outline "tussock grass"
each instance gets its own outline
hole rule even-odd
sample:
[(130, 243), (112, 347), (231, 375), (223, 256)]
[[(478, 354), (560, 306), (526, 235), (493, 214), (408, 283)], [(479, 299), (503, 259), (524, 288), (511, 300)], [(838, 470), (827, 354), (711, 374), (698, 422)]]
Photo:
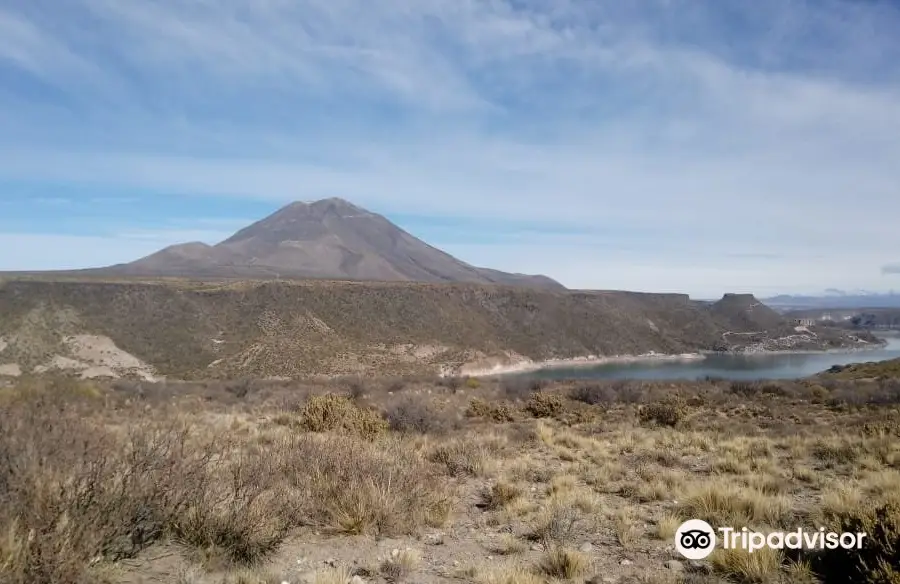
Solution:
[(341, 567), (336, 567), (317, 571), (313, 578), (313, 584), (347, 584), (353, 576), (349, 569)]
[(576, 533), (576, 528), (584, 520), (581, 512), (575, 507), (559, 501), (555, 501), (542, 511), (533, 524), (527, 536), (531, 541), (541, 541), (547, 549), (552, 546), (561, 546), (571, 543)]
[(781, 551), (768, 548), (764, 548), (750, 553), (742, 549), (729, 549), (717, 548), (709, 557), (710, 563), (717, 572), (737, 582), (744, 584), (775, 584), (782, 581), (782, 565), (783, 557)]
[(675, 534), (678, 528), (682, 524), (683, 520), (677, 516), (670, 513), (667, 513), (659, 519), (656, 525), (655, 534), (658, 539), (665, 541), (674, 541)]
[(512, 555), (524, 553), (528, 548), (527, 544), (513, 535), (508, 533), (504, 533), (495, 541), (489, 545), (489, 550), (494, 553), (501, 555)]
[(489, 458), (485, 448), (475, 440), (453, 439), (434, 446), (428, 453), (428, 459), (433, 462), (442, 465), (448, 474), (453, 477), (470, 476), (481, 476), (486, 472)]
[(744, 525), (764, 524), (776, 526), (781, 525), (790, 518), (792, 505), (790, 499), (781, 495), (769, 495), (752, 488), (739, 486), (729, 481), (715, 479), (710, 481), (700, 482), (688, 488), (679, 502), (679, 514), (683, 516), (702, 519), (713, 525)]
[(440, 525), (446, 520), (452, 501), (440, 479), (419, 455), (396, 439), (383, 439), (376, 443), (364, 442), (345, 436), (300, 436), (283, 445), (280, 469), (292, 486), (307, 497), (302, 512), (307, 519), (323, 528), (343, 533), (389, 535), (414, 533), (422, 525)]
[(492, 485), (484, 494), (484, 505), (487, 510), (497, 510), (505, 507), (517, 499), (522, 496), (522, 491), (518, 486), (503, 482), (499, 482)]
[(477, 584), (546, 584), (547, 582), (545, 578), (523, 567), (513, 564), (497, 566), (487, 568), (483, 568), (474, 570), (473, 579)]
[(385, 560), (379, 567), (379, 573), (389, 582), (402, 582), (411, 576), (419, 568), (421, 561), (421, 554), (417, 550), (408, 549), (404, 550), (400, 550), (396, 557), (392, 557)]
[(539, 564), (539, 569), (544, 573), (551, 577), (564, 579), (570, 579), (582, 576), (590, 570), (591, 564), (591, 560), (589, 556), (580, 552), (559, 546), (551, 546), (544, 553)]

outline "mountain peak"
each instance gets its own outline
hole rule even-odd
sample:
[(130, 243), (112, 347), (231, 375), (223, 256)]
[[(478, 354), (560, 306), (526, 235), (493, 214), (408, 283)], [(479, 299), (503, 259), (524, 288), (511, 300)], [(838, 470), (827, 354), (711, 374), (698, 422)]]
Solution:
[(368, 211), (342, 198), (333, 197), (310, 202), (295, 201), (243, 229), (211, 248), (203, 248), (194, 244), (179, 246), (127, 264), (106, 269), (157, 276), (169, 273), (235, 276), (276, 275), (280, 277), (397, 281), (489, 283), (543, 288), (564, 289), (562, 285), (547, 277), (513, 274), (476, 267), (461, 261), (425, 243), (379, 215)]
[(344, 199), (337, 197), (332, 197), (313, 201), (295, 201), (283, 207), (269, 217), (298, 216), (310, 216), (318, 218), (324, 217), (328, 213), (346, 217), (353, 216), (369, 216), (374, 214)]

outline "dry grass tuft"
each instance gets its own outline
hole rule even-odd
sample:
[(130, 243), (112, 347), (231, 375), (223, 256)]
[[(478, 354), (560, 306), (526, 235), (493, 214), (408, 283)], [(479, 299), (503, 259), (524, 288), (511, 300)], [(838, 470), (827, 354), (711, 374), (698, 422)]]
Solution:
[(528, 549), (527, 544), (510, 533), (504, 533), (495, 541), (490, 544), (489, 549), (491, 552), (501, 555), (513, 555), (523, 553)]
[(733, 548), (729, 549), (717, 548), (709, 557), (710, 563), (717, 572), (741, 584), (773, 584), (781, 581), (783, 556), (780, 550), (765, 548), (750, 553), (746, 550)]
[(435, 445), (428, 453), (428, 460), (443, 466), (448, 474), (453, 477), (470, 476), (482, 476), (487, 468), (488, 457), (485, 448), (480, 444), (474, 441), (459, 439), (454, 439)]
[(344, 533), (390, 535), (411, 534), (424, 525), (440, 525), (447, 519), (451, 502), (450, 495), (438, 477), (419, 455), (399, 440), (387, 438), (374, 443), (365, 442), (346, 436), (300, 436), (288, 442), (280, 465), (285, 477), (299, 492), (307, 494), (302, 512), (307, 520), (326, 529)]
[(551, 546), (544, 553), (539, 564), (540, 571), (554, 578), (571, 579), (587, 574), (591, 566), (591, 561), (590, 557), (583, 553), (560, 546)]
[(546, 584), (546, 579), (535, 573), (516, 565), (505, 565), (482, 569), (475, 570), (472, 579), (479, 584)]
[(498, 482), (491, 486), (484, 494), (484, 507), (488, 510), (497, 510), (505, 507), (517, 499), (522, 496), (522, 491), (518, 486), (503, 482)]
[(765, 494), (754, 488), (738, 486), (732, 482), (723, 480), (713, 480), (698, 484), (689, 489), (679, 505), (680, 515), (704, 520), (713, 525), (734, 525), (749, 526), (755, 524), (782, 525), (791, 515), (791, 502), (786, 496)]
[(421, 555), (417, 550), (407, 549), (405, 550), (400, 550), (396, 556), (387, 559), (379, 566), (379, 573), (389, 582), (401, 582), (412, 575), (419, 567), (421, 560)]
[(313, 584), (348, 584), (352, 578), (352, 574), (349, 569), (341, 567), (336, 567), (317, 571), (314, 576), (313, 580)]
[(655, 535), (661, 540), (666, 541), (673, 541), (677, 530), (683, 521), (678, 516), (671, 514), (664, 514), (659, 520), (656, 525)]
[(583, 519), (579, 510), (573, 506), (555, 500), (549, 507), (545, 508), (536, 520), (527, 536), (531, 541), (540, 541), (546, 547), (567, 545), (572, 542), (576, 532), (576, 528)]

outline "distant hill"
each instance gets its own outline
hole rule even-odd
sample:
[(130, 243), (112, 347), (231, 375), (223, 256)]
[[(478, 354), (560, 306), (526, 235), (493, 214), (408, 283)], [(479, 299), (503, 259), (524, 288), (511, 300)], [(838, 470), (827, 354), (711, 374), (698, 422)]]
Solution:
[(469, 265), (409, 234), (380, 215), (368, 211), (340, 198), (331, 198), (310, 203), (300, 202), (291, 203), (265, 218), (242, 229), (224, 241), (212, 246), (199, 242), (175, 245), (133, 262), (102, 268), (80, 271), (84, 274), (115, 276), (215, 278), (290, 278), (347, 280), (442, 282), (461, 282), (511, 285), (564, 290), (561, 284), (545, 276), (508, 273)]
[(484, 369), (496, 365), (572, 357), (630, 355), (652, 352), (672, 354), (710, 350), (820, 349), (837, 345), (854, 346), (850, 335), (817, 328), (817, 335), (794, 335), (794, 329), (748, 295), (727, 296), (713, 305), (694, 302), (687, 295), (599, 291), (569, 291), (463, 283), (359, 282), (313, 280), (217, 282), (213, 281), (93, 277), (0, 279), (0, 375), (55, 370), (70, 371), (82, 376), (256, 377), (325, 374), (401, 374)]
[(844, 293), (833, 292), (822, 296), (782, 295), (763, 299), (764, 303), (777, 310), (830, 309), (894, 308), (900, 308), (900, 294)]
[(722, 299), (710, 306), (710, 311), (724, 322), (730, 323), (737, 330), (749, 331), (753, 330), (762, 331), (771, 331), (781, 329), (788, 325), (787, 320), (766, 305), (758, 300), (751, 294), (725, 294)]

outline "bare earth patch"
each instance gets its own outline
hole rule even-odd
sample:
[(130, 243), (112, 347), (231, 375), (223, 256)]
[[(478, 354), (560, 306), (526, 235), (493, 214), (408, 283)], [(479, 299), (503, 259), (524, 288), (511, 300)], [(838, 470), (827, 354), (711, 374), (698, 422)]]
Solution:
[(56, 355), (48, 362), (35, 368), (35, 373), (45, 373), (52, 370), (67, 371), (77, 371), (84, 380), (103, 377), (116, 378), (127, 376), (136, 376), (148, 381), (153, 381), (155, 376), (152, 368), (138, 358), (117, 347), (113, 341), (107, 337), (96, 335), (74, 335), (63, 340), (72, 357)]
[(22, 372), (20, 366), (16, 363), (12, 363), (10, 364), (4, 364), (0, 365), (0, 376), (15, 377), (19, 377)]

